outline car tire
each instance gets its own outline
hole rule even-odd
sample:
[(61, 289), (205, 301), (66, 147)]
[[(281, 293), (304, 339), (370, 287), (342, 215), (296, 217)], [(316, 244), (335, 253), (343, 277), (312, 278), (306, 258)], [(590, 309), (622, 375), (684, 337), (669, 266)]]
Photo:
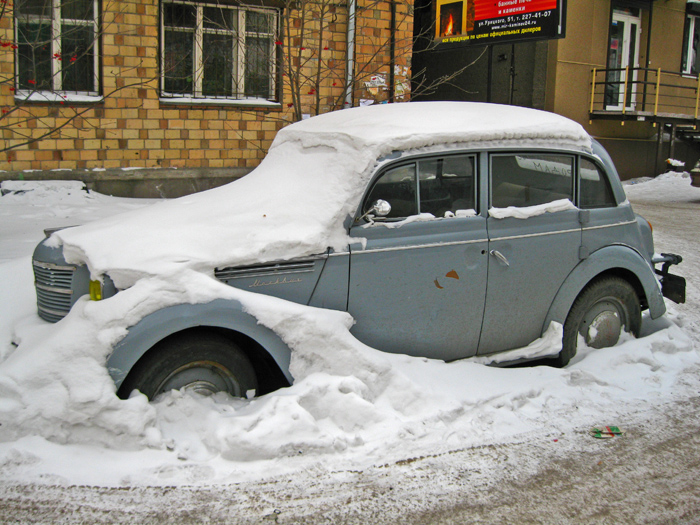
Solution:
[(594, 348), (613, 347), (618, 341), (623, 329), (637, 337), (641, 327), (641, 310), (639, 298), (633, 287), (624, 279), (617, 277), (605, 277), (588, 284), (573, 303), (564, 325), (562, 350), (555, 360), (556, 366), (565, 366), (577, 353), (578, 334), (584, 337), (586, 344)]
[(138, 390), (152, 400), (160, 394), (172, 390), (184, 389), (204, 395), (209, 395), (223, 391), (235, 397), (246, 397), (249, 392), (257, 390), (257, 380), (254, 368), (246, 355), (235, 343), (223, 336), (215, 333), (200, 331), (172, 335), (154, 346), (131, 371), (119, 389), (119, 395), (123, 398), (128, 397), (134, 390)]

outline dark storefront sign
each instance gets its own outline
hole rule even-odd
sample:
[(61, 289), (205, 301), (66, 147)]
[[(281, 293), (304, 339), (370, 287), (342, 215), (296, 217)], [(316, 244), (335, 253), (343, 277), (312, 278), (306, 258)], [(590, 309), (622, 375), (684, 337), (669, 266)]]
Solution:
[(435, 26), (434, 40), (440, 47), (458, 45), (476, 45), (544, 39), (563, 38), (565, 34), (565, 0), (435, 0), (434, 6)]

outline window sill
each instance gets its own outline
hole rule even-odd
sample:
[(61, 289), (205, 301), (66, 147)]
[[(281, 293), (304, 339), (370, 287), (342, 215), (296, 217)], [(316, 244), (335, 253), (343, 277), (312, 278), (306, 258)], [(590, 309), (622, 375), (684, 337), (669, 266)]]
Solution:
[(180, 97), (160, 97), (160, 103), (168, 105), (214, 106), (227, 106), (266, 109), (281, 109), (281, 103), (258, 98), (236, 99), (210, 98)]
[(15, 94), (15, 100), (18, 101), (36, 103), (59, 103), (82, 104), (92, 104), (104, 102), (104, 97), (99, 95), (95, 95), (72, 93), (64, 93), (62, 94), (51, 92), (19, 90)]

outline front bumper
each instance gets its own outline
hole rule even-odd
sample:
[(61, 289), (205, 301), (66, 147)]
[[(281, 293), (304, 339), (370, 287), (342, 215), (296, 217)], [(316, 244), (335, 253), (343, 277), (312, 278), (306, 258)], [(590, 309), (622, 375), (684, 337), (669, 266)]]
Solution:
[(676, 303), (684, 303), (686, 298), (686, 282), (685, 278), (675, 275), (669, 273), (670, 266), (678, 264), (682, 261), (682, 257), (675, 254), (664, 253), (655, 255), (651, 260), (654, 265), (661, 263), (662, 265), (661, 269), (655, 269), (656, 274), (660, 276), (661, 287), (663, 296), (671, 300)]

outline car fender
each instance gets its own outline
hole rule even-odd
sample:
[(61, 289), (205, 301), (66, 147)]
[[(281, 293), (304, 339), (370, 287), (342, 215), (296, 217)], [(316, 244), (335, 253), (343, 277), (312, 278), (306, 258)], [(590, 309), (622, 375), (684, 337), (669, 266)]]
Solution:
[(573, 269), (561, 286), (551, 305), (543, 326), (543, 333), (552, 321), (558, 322), (563, 325), (574, 302), (585, 286), (598, 276), (606, 272), (622, 270), (634, 274), (641, 285), (647, 300), (651, 317), (656, 318), (664, 314), (666, 310), (664, 301), (658, 281), (648, 261), (634, 248), (624, 245), (611, 245), (598, 250), (582, 261)]
[(218, 299), (211, 302), (202, 304), (184, 304), (168, 307), (150, 314), (128, 329), (128, 333), (115, 347), (107, 362), (107, 368), (118, 389), (129, 372), (142, 356), (157, 343), (170, 335), (190, 328), (201, 327), (212, 327), (232, 330), (249, 337), (262, 346), (270, 355), (290, 383), (293, 379), (289, 371), (291, 350), (273, 331), (258, 323), (257, 319), (245, 311), (240, 302), (233, 300)]

